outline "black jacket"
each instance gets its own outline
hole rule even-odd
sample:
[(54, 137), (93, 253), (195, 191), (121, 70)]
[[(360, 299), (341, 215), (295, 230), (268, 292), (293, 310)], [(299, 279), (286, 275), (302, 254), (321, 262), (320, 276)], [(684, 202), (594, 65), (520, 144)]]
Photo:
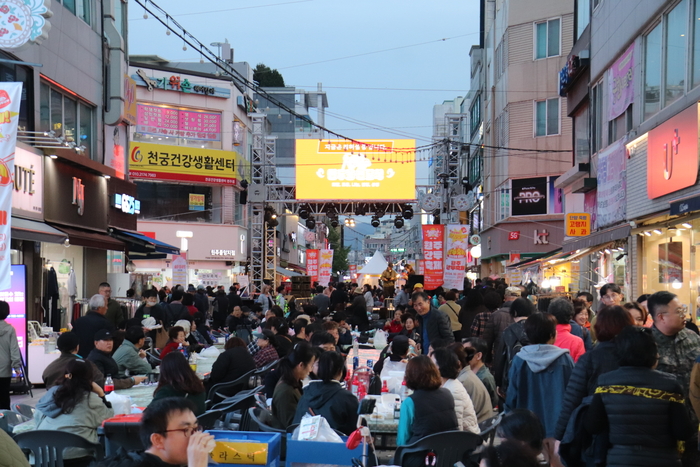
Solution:
[(114, 332), (115, 328), (103, 315), (95, 311), (90, 311), (73, 323), (73, 332), (78, 336), (80, 341), (78, 353), (82, 356), (87, 356), (94, 348), (94, 338), (96, 333), (100, 330), (105, 329)]
[(494, 377), (497, 385), (504, 394), (507, 387), (507, 377), (514, 355), (517, 354), (516, 347), (522, 348), (526, 345), (529, 345), (529, 341), (525, 333), (524, 327), (525, 319), (508, 326), (503, 332), (502, 336), (494, 350), (493, 365)]
[(126, 451), (120, 447), (116, 453), (100, 461), (95, 461), (90, 467), (179, 467), (175, 465), (167, 463), (163, 461), (155, 455), (141, 451)]
[(278, 345), (276, 350), (278, 354), (279, 358), (283, 358), (291, 352), (294, 346), (291, 339), (287, 336), (278, 334), (275, 337)]
[(429, 435), (445, 431), (453, 431), (459, 429), (458, 423), (455, 411), (454, 399), (450, 391), (444, 388), (439, 388), (433, 391), (427, 390), (417, 390), (409, 397), (413, 400), (414, 406), (414, 422), (412, 428), (412, 435), (409, 441), (410, 444), (423, 438)]
[[(596, 393), (586, 415), (585, 422), (586, 429), (593, 434), (609, 430), (610, 447), (607, 456), (607, 467), (628, 466), (644, 467), (659, 466), (681, 466), (677, 451), (677, 440), (687, 440), (693, 434), (694, 428), (691, 424), (687, 411), (682, 402), (684, 398), (682, 388), (673, 375), (646, 368), (632, 367), (622, 367), (602, 375), (598, 379), (599, 388), (611, 388), (610, 392)], [(638, 394), (634, 391), (646, 387)]]
[(208, 388), (215, 384), (233, 381), (256, 368), (255, 362), (250, 354), (245, 347), (233, 347), (223, 352), (213, 364), (209, 379), (207, 383)]
[(194, 296), (194, 302), (195, 306), (198, 310), (204, 314), (208, 313), (209, 307), (209, 299), (205, 292), (199, 289)]
[(97, 349), (93, 349), (87, 357), (87, 360), (92, 361), (95, 365), (102, 373), (105, 377), (110, 376), (114, 379), (118, 376), (119, 372), (118, 365), (114, 359), (108, 354)]
[[(428, 336), (428, 341), (432, 341), (436, 339), (442, 339), (446, 344), (450, 344), (454, 342), (454, 335), (452, 331), (451, 322), (448, 316), (444, 313), (435, 308), (431, 307), (429, 319), (427, 321), (427, 325), (424, 325), (424, 316), (417, 314), (417, 318), (420, 324), (421, 335), (424, 328)], [(427, 354), (428, 350), (429, 342), (423, 345), (423, 353)]]
[(356, 397), (350, 392), (344, 389), (336, 382), (313, 381), (305, 387), (302, 397), (299, 401), (293, 423), (299, 423), (304, 414), (309, 413), (310, 408), (314, 414), (323, 416), (332, 428), (348, 435), (357, 428), (357, 414), (359, 403)]
[(574, 368), (569, 380), (564, 396), (562, 407), (555, 431), (555, 438), (561, 440), (564, 435), (570, 416), (586, 396), (592, 396), (598, 386), (599, 376), (612, 371), (618, 369), (618, 358), (614, 341), (600, 342), (590, 351), (581, 356)]
[(492, 362), (495, 351), (501, 345), (500, 341), (504, 331), (507, 328), (514, 323), (514, 319), (510, 312), (510, 306), (513, 302), (505, 302), (502, 308), (499, 309), (492, 313), (486, 325), (482, 338), (485, 340), (488, 347), (488, 351), (484, 357), (484, 361), (488, 363)]

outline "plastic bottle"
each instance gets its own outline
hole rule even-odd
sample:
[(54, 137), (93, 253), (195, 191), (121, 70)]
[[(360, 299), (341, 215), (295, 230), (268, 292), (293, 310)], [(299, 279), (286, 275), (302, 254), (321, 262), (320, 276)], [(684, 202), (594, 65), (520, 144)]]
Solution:
[(105, 394), (108, 394), (114, 391), (114, 384), (111, 375), (107, 375), (104, 386), (104, 390)]
[(197, 370), (197, 356), (196, 352), (192, 352), (189, 357), (189, 364), (191, 369), (196, 372)]
[(359, 390), (360, 382), (358, 377), (355, 373), (351, 381), (351, 392), (354, 396), (359, 397), (358, 392), (359, 394)]
[(358, 388), (358, 392), (357, 396), (360, 401), (365, 398), (366, 394), (367, 396), (367, 391), (365, 385), (362, 383), (360, 383)]
[(354, 338), (353, 336), (353, 345), (352, 354), (353, 358), (355, 357), (359, 357), (359, 341), (356, 335)]
[(400, 418), (400, 412), (401, 404), (400, 402), (396, 402), (394, 405), (394, 409), (393, 414), (394, 419), (397, 420)]
[(399, 395), (402, 402), (408, 397), (408, 389), (404, 380), (399, 391)]
[(389, 392), (388, 385), (386, 380), (384, 380), (382, 384), (381, 393), (387, 393)]

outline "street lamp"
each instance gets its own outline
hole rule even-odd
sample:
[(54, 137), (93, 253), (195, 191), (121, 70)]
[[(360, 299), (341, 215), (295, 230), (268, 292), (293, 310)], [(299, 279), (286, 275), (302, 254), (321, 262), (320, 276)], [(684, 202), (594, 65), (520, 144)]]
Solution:
[(176, 231), (176, 237), (181, 239), (181, 251), (186, 252), (188, 249), (188, 239), (193, 237), (193, 232), (191, 231)]

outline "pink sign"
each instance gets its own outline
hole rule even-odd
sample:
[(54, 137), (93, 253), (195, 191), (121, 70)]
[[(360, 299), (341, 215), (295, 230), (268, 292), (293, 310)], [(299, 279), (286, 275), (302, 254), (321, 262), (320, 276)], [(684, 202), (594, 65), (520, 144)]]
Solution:
[(423, 241), (423, 255), (424, 259), (423, 264), (424, 286), (425, 290), (433, 290), (443, 285), (444, 275), (444, 259), (443, 255), (444, 249), (444, 225), (422, 225)]
[(608, 71), (608, 77), (607, 75), (609, 94), (609, 120), (612, 120), (621, 115), (634, 100), (634, 73), (633, 69), (634, 63), (634, 42), (629, 47), (612, 66)]
[(318, 282), (319, 249), (309, 249), (305, 251), (307, 255), (306, 262), (307, 268), (307, 275), (311, 276), (311, 282)]
[(137, 115), (137, 132), (151, 135), (179, 137), (196, 140), (221, 141), (221, 114), (195, 111), (187, 111), (157, 106), (138, 104)]

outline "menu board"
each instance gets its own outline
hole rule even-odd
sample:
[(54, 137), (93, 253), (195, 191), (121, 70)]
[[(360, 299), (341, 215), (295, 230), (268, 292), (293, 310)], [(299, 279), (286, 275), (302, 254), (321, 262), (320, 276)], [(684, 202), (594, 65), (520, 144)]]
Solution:
[(178, 137), (196, 140), (221, 141), (221, 115), (216, 113), (197, 111), (187, 111), (166, 107), (138, 104), (137, 115), (137, 124), (136, 131), (143, 134)]

